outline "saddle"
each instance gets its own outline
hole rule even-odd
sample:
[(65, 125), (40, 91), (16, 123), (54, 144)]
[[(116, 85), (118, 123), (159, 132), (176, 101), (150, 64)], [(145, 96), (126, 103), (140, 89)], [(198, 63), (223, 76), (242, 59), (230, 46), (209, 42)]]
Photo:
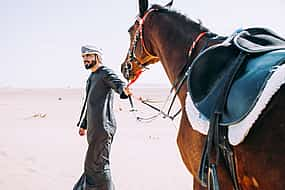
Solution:
[(248, 113), (252, 110), (267, 82), (276, 67), (285, 63), (285, 40), (267, 29), (257, 28), (252, 28), (237, 33), (230, 37), (222, 43), (208, 48), (195, 58), (190, 68), (188, 78), (188, 90), (194, 104), (199, 112), (208, 119), (210, 124), (201, 159), (199, 170), (199, 178), (202, 186), (206, 186), (210, 189), (219, 190), (217, 167), (220, 155), (224, 157), (225, 164), (231, 176), (233, 184), (235, 190), (240, 190), (236, 175), (234, 154), (231, 146), (228, 141), (228, 130), (227, 126), (237, 123), (247, 116)]
[[(204, 116), (210, 120), (212, 114), (219, 100), (221, 93), (225, 87), (225, 83), (232, 77), (232, 81), (230, 85), (222, 115), (219, 125), (226, 126), (234, 124), (242, 120), (251, 110), (254, 106), (267, 80), (275, 67), (281, 64), (285, 61), (285, 40), (267, 29), (257, 28), (251, 28), (239, 33), (230, 40), (224, 43), (213, 46), (209, 48), (199, 55), (193, 62), (188, 78), (188, 89), (192, 99), (196, 107)], [(231, 67), (235, 67), (235, 64), (240, 64), (235, 76), (230, 76)], [(241, 53), (242, 52), (243, 56), (242, 60), (237, 60)]]

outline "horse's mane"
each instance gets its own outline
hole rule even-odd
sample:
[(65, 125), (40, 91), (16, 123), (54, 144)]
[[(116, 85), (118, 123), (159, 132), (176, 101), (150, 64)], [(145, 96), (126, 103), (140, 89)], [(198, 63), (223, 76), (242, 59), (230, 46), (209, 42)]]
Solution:
[(199, 30), (208, 32), (210, 30), (205, 27), (200, 24), (202, 23), (198, 23), (188, 18), (188, 17), (181, 13), (174, 10), (168, 9), (159, 5), (155, 4), (151, 6), (151, 9), (158, 9), (160, 13), (161, 12), (164, 12), (169, 14), (178, 21), (180, 22), (176, 24), (179, 24), (184, 27), (186, 26), (190, 26), (198, 29)]

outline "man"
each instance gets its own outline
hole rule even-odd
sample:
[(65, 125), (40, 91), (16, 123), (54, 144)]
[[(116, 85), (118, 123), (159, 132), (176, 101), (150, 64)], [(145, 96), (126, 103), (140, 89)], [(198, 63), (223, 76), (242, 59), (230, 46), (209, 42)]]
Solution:
[[(102, 54), (101, 50), (93, 46), (88, 45), (82, 47), (81, 50), (83, 60), (85, 68), (91, 70), (91, 73), (87, 81), (85, 102), (81, 113), (80, 120), (78, 124), (79, 128), (79, 135), (81, 136), (85, 135), (87, 130), (88, 151), (86, 155), (83, 174), (72, 190), (113, 190), (114, 188), (111, 178), (109, 158), (111, 145), (116, 129), (116, 124), (113, 111), (113, 101), (114, 91), (120, 94), (120, 98), (128, 98), (131, 94), (131, 93), (124, 83), (113, 71), (102, 64)], [(81, 119), (84, 114), (83, 120)]]

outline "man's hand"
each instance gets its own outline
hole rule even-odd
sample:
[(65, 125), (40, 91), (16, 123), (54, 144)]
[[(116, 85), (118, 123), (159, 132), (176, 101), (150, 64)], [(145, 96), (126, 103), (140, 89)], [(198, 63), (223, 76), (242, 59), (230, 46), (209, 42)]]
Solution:
[(128, 96), (132, 96), (132, 94), (131, 90), (127, 87), (126, 86), (123, 90), (126, 95)]
[(80, 128), (79, 129), (79, 134), (80, 136), (84, 136), (86, 133), (86, 129)]

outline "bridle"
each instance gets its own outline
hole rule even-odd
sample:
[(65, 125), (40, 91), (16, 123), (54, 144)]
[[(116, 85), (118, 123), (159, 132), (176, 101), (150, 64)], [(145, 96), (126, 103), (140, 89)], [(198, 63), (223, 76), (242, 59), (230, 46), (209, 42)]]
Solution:
[[(138, 15), (136, 20), (139, 24), (139, 25), (135, 33), (135, 36), (133, 42), (131, 43), (132, 45), (128, 52), (127, 59), (124, 69), (126, 70), (124, 70), (128, 79), (129, 75), (129, 74), (132, 69), (132, 63), (136, 64), (137, 67), (139, 67), (139, 69), (135, 74), (135, 75), (134, 79), (129, 83), (133, 83), (138, 78), (141, 73), (147, 69), (147, 63), (151, 60), (159, 60), (159, 57), (150, 53), (147, 49), (145, 45), (145, 42), (143, 36), (143, 26), (146, 19), (148, 15), (155, 11), (158, 11), (158, 9), (151, 9), (146, 12), (146, 13), (142, 18), (139, 16)], [(142, 59), (137, 57), (135, 54), (137, 46), (137, 45), (140, 40), (142, 48), (142, 49), (147, 56)]]

